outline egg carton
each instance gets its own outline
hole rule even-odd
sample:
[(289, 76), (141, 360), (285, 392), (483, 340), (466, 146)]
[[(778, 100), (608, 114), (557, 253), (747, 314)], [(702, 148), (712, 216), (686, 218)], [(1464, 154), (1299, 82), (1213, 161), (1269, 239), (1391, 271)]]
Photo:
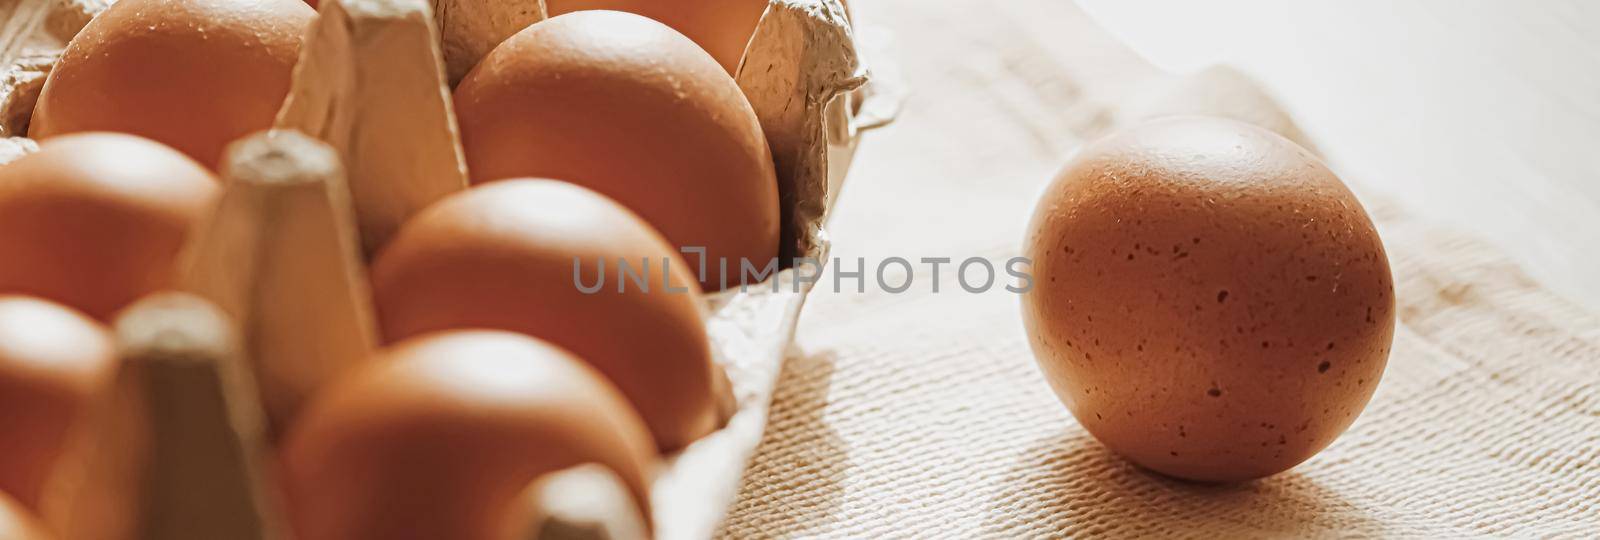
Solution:
[[(231, 184), (210, 224), (192, 240), (186, 259), (186, 287), (216, 301), (222, 315), (171, 297), (131, 308), (116, 329), (124, 341), (144, 341), (147, 371), (196, 369), (191, 355), (215, 359), (212, 376), (187, 378), (188, 388), (162, 388), (163, 393), (222, 397), (194, 402), (235, 412), (213, 418), (214, 447), (187, 451), (235, 456), (213, 477), (237, 479), (244, 496), (237, 516), (219, 514), (189, 524), (214, 523), (213, 532), (271, 536), (282, 529), (268, 507), (253, 453), (265, 454), (265, 415), (248, 413), (260, 402), (269, 413), (281, 405), (272, 396), (303, 393), (341, 361), (373, 348), (376, 337), (359, 253), (381, 243), (411, 213), (468, 183), (451, 104), (450, 86), (501, 41), (547, 16), (543, 0), (323, 0), (275, 127), (300, 131), (332, 147), (331, 159), (292, 141), (259, 137), (236, 144), (225, 170)], [(892, 122), (903, 94), (891, 72), (867, 73), (886, 38), (863, 39), (841, 0), (770, 0), (734, 77), (758, 116), (771, 148), (780, 189), (784, 261), (802, 258), (820, 263), (787, 267), (766, 283), (708, 295), (707, 327), (716, 359), (731, 383), (733, 410), (725, 426), (667, 458), (651, 488), (652, 521), (658, 538), (710, 538), (734, 499), (767, 422), (768, 408), (803, 305), (829, 249), (825, 222), (864, 132)], [(38, 148), (26, 135), (33, 104), (60, 50), (92, 16), (115, 0), (14, 0), (0, 9), (0, 163)], [(135, 373), (119, 375), (116, 392), (125, 400), (110, 413), (116, 422), (160, 421), (157, 407), (125, 397), (171, 377)], [(226, 365), (244, 355), (286, 358), (261, 391), (236, 384)], [(330, 277), (312, 309), (284, 309), (284, 298), (311, 302), (289, 264)], [(119, 465), (79, 455), (78, 484), (91, 485)], [(554, 500), (546, 510), (581, 522), (586, 507)], [(552, 477), (551, 485), (584, 484), (577, 469), (566, 478)], [(615, 515), (595, 517), (599, 530), (627, 520)], [(228, 328), (250, 328), (251, 340), (230, 334)], [(158, 477), (171, 472), (150, 465), (144, 473)], [(276, 343), (276, 352), (244, 344)]]

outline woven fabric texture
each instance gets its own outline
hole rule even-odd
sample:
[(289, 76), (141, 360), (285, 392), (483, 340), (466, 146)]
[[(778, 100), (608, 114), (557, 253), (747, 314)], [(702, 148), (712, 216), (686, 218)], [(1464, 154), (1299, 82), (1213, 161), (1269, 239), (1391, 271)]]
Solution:
[[(1393, 354), (1375, 397), (1355, 425), (1328, 449), (1290, 472), (1243, 485), (1205, 486), (1170, 480), (1139, 470), (1106, 451), (1078, 426), (1042, 380), (1024, 338), (1017, 296), (997, 289), (981, 295), (962, 291), (947, 268), (936, 294), (925, 270), (902, 295), (824, 282), (810, 299), (773, 404), (770, 425), (720, 535), (731, 538), (810, 537), (872, 538), (935, 537), (1409, 537), (1516, 536), (1593, 537), (1600, 534), (1600, 319), (1548, 293), (1490, 246), (1425, 222), (1369, 193), (1370, 188), (1394, 179), (1346, 178), (1366, 202), (1386, 242), (1396, 279), (1399, 321)], [(863, 256), (869, 273), (884, 257), (988, 257), (999, 262), (1017, 253), (1035, 194), (1082, 141), (1130, 120), (1127, 110), (1157, 88), (1190, 88), (1163, 78), (1096, 28), (1068, 2), (1025, 0), (987, 3), (880, 0), (857, 4), (860, 19), (887, 28), (898, 40), (898, 61), (914, 95), (897, 124), (865, 141), (831, 224), (836, 264), (853, 271)], [(1281, 116), (1267, 99), (1238, 103), (1238, 92), (1225, 92), (1234, 115)]]

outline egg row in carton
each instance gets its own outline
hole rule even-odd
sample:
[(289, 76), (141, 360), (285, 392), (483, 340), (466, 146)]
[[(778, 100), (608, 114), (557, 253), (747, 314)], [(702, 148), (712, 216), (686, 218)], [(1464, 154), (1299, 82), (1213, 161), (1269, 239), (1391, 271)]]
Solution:
[[(113, 326), (125, 358), (104, 401), (86, 422), (61, 480), (53, 482), (44, 516), (70, 538), (169, 537), (248, 538), (281, 536), (287, 530), (270, 497), (270, 426), (335, 374), (378, 347), (363, 255), (392, 234), (411, 213), (469, 184), (450, 96), (452, 85), (502, 40), (547, 16), (543, 1), (448, 0), (323, 0), (303, 47), (291, 90), (272, 131), (233, 143), (221, 167), (227, 185), (213, 215), (191, 236), (181, 268), (184, 293), (157, 294), (126, 309)], [(759, 442), (778, 375), (811, 280), (803, 268), (784, 268), (765, 284), (708, 295), (708, 330), (715, 358), (731, 382), (731, 409), (725, 426), (668, 457), (652, 484), (650, 520), (634, 514), (609, 473), (584, 465), (546, 476), (527, 491), (529, 537), (544, 532), (629, 537), (649, 521), (660, 538), (710, 537), (737, 493), (744, 467)], [(863, 131), (891, 121), (899, 95), (868, 85), (850, 20), (840, 0), (771, 0), (734, 76), (756, 113), (772, 151), (779, 185), (784, 261), (796, 256), (824, 259), (829, 248), (823, 224)], [(2, 160), (37, 149), (25, 136), (34, 102), (60, 49), (108, 0), (11, 0), (0, 33), (0, 148)]]

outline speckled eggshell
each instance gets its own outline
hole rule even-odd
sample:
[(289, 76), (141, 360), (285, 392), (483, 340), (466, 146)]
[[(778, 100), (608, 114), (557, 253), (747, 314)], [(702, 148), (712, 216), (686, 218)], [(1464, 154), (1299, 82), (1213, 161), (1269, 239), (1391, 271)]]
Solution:
[(40, 139), (82, 131), (115, 131), (143, 136), (173, 147), (215, 170), (226, 145), (239, 137), (270, 127), (288, 91), (304, 32), (316, 12), (300, 0), (120, 0), (93, 19), (68, 45), (43, 86), (30, 126), (30, 136)]
[(0, 168), (0, 292), (33, 295), (60, 302), (106, 321), (125, 305), (151, 292), (173, 287), (177, 280), (176, 260), (195, 221), (209, 212), (220, 188), (212, 172), (175, 150), (139, 137), (114, 133), (81, 133), (43, 141), (41, 150)]
[(515, 333), (487, 331), (462, 331), (433, 334), (402, 342), (320, 392), (291, 429), (282, 450), (284, 487), (295, 534), (301, 540), (496, 539), (516, 510), (517, 494), (542, 475), (586, 463), (600, 464), (618, 473), (644, 516), (649, 514), (647, 486), (657, 460), (645, 427), (621, 395), (594, 370), (564, 350)]
[(1176, 477), (1202, 481), (1241, 481), (1285, 471), (1325, 448), (1355, 420), (1373, 394), (1386, 365), (1394, 330), (1393, 282), (1384, 248), (1366, 212), (1345, 185), (1314, 155), (1278, 135), (1247, 124), (1211, 118), (1177, 118), (1145, 124), (1111, 136), (1084, 149), (1045, 191), (1035, 211), (1024, 246), (1036, 287), (1023, 296), (1023, 312), (1033, 351), (1051, 386), (1083, 426), (1110, 449), (1147, 468)]
[[(444, 329), (489, 328), (526, 333), (570, 350), (612, 380), (641, 413), (663, 451), (676, 450), (720, 426), (718, 366), (713, 365), (702, 298), (691, 271), (664, 238), (627, 209), (593, 191), (561, 181), (517, 179), (476, 187), (430, 205), (407, 223), (374, 262), (372, 273), (377, 312), (385, 338), (391, 342)], [(627, 261), (635, 276), (625, 281), (619, 274), (618, 261)], [(602, 285), (587, 292), (579, 287), (580, 280), (585, 286)]]
[(709, 53), (730, 75), (735, 73), (756, 27), (769, 4), (767, 0), (546, 0), (551, 17), (584, 10), (613, 10), (639, 14), (663, 23), (683, 34)]
[(633, 14), (611, 11), (580, 11), (533, 24), (500, 44), (465, 77), (454, 94), (465, 155), (473, 184), (518, 177), (551, 178), (576, 183), (604, 194), (639, 214), (678, 247), (704, 248), (708, 265), (702, 285), (706, 290), (723, 289), (718, 260), (728, 261), (728, 286), (740, 284), (742, 259), (761, 269), (778, 254), (780, 217), (776, 176), (771, 154), (756, 115), (734, 80), (695, 44), (661, 23)]

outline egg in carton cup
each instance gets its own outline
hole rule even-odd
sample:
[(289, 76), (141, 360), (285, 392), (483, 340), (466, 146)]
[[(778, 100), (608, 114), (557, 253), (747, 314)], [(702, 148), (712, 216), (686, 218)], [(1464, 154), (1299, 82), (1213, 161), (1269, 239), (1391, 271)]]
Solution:
[[(52, 520), (94, 537), (113, 538), (171, 518), (204, 518), (227, 537), (273, 536), (284, 530), (259, 470), (272, 437), (319, 384), (373, 352), (378, 343), (364, 260), (416, 211), (469, 185), (450, 89), (474, 64), (507, 37), (547, 17), (543, 1), (475, 0), (323, 0), (301, 52), (292, 89), (274, 123), (281, 133), (248, 137), (231, 146), (221, 168), (229, 181), (214, 216), (192, 237), (182, 264), (183, 287), (197, 296), (162, 295), (128, 309), (117, 329), (146, 361), (130, 363), (141, 371), (121, 374), (97, 421), (86, 422), (80, 438), (146, 449), (139, 457), (75, 454), (68, 480), (54, 483), (46, 516)], [(627, 516), (630, 505), (617, 504), (615, 477), (585, 465), (549, 475), (528, 488), (520, 537), (553, 534), (626, 538), (646, 522), (660, 538), (709, 538), (737, 494), (745, 465), (760, 442), (771, 398), (805, 298), (821, 271), (829, 248), (824, 224), (864, 131), (889, 123), (902, 95), (893, 81), (869, 83), (854, 27), (841, 0), (770, 0), (733, 77), (755, 111), (772, 153), (779, 187), (783, 268), (766, 282), (710, 294), (707, 327), (715, 359), (730, 383), (726, 425), (666, 458), (650, 489), (652, 516)], [(25, 136), (34, 102), (61, 48), (108, 0), (15, 0), (0, 7), (0, 66), (0, 160), (37, 149)], [(200, 478), (234, 478), (221, 498), (202, 502), (178, 495)], [(196, 406), (225, 408), (228, 413), (197, 418), (149, 395), (189, 396)], [(110, 500), (140, 493), (175, 494), (131, 506)], [(176, 425), (205, 448), (172, 449)], [(205, 475), (172, 466), (186, 452)], [(135, 508), (140, 515), (120, 515), (118, 509)]]

